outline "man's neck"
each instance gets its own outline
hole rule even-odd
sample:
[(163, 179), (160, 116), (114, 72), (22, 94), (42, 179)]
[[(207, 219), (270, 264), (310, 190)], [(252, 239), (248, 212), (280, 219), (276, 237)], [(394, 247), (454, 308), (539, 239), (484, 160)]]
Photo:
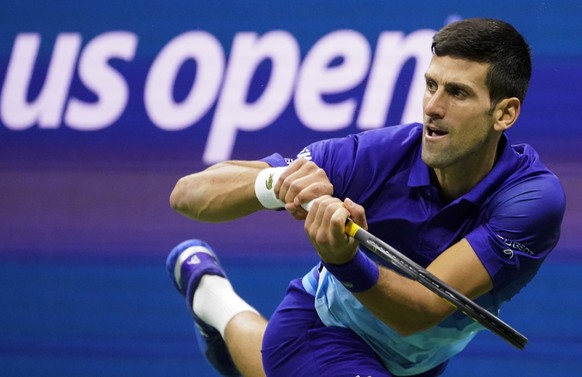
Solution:
[(466, 194), (482, 180), (492, 169), (501, 151), (501, 143), (497, 143), (497, 149), (489, 148), (490, 152), (480, 156), (474, 156), (453, 166), (442, 169), (432, 169), (432, 176), (439, 189), (440, 198), (443, 203), (449, 203)]

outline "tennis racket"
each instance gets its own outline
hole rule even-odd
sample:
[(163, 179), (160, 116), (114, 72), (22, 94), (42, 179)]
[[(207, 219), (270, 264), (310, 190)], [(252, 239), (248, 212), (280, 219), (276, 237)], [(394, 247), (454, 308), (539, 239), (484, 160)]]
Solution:
[[(397, 268), (405, 276), (420, 283), (443, 299), (455, 308), (494, 333), (498, 335), (517, 348), (523, 350), (528, 341), (526, 337), (496, 316), (447, 284), (391, 246), (348, 219), (346, 226), (346, 234), (360, 242), (365, 247), (383, 260)], [(308, 211), (311, 207), (312, 201), (302, 206)]]
[(456, 290), (441, 280), (388, 244), (357, 225), (352, 220), (348, 220), (346, 227), (346, 233), (357, 240), (368, 249), (383, 260), (391, 264), (395, 267), (403, 274), (409, 278), (419, 282), (446, 301), (455, 308), (496, 334), (500, 336), (518, 349), (523, 350), (528, 341), (526, 337), (493, 314)]

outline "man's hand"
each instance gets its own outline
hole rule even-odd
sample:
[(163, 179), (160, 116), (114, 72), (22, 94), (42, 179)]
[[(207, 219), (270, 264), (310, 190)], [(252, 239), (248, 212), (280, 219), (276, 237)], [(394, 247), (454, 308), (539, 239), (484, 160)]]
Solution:
[(345, 234), (345, 226), (349, 217), (357, 224), (367, 230), (367, 225), (364, 208), (348, 198), (343, 202), (339, 199), (328, 196), (323, 196), (313, 201), (313, 203), (305, 221), (304, 228), (311, 243), (317, 251), (321, 259), (327, 263), (331, 264), (340, 265), (349, 262), (354, 256), (357, 250), (358, 245), (357, 241)]
[(310, 201), (323, 195), (333, 195), (333, 187), (324, 170), (318, 167), (314, 162), (301, 158), (299, 158), (288, 166), (286, 170), (281, 175), (274, 187), (274, 191), (278, 198), (286, 203), (285, 208), (295, 219), (302, 220), (306, 218), (307, 214), (302, 205)]

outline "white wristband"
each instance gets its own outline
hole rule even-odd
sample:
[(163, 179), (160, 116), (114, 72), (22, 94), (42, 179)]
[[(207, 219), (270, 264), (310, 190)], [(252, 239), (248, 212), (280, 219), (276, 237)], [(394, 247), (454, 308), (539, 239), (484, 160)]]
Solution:
[(285, 203), (277, 198), (273, 190), (275, 184), (286, 167), (272, 167), (261, 170), (258, 175), (255, 182), (255, 194), (260, 203), (267, 209), (279, 209), (284, 207)]

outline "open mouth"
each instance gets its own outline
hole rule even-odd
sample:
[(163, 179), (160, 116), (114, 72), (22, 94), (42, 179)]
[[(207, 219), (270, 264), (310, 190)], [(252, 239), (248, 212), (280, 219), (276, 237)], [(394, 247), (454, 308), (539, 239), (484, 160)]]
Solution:
[(426, 135), (430, 137), (438, 137), (447, 135), (447, 132), (444, 131), (432, 126), (426, 126)]

